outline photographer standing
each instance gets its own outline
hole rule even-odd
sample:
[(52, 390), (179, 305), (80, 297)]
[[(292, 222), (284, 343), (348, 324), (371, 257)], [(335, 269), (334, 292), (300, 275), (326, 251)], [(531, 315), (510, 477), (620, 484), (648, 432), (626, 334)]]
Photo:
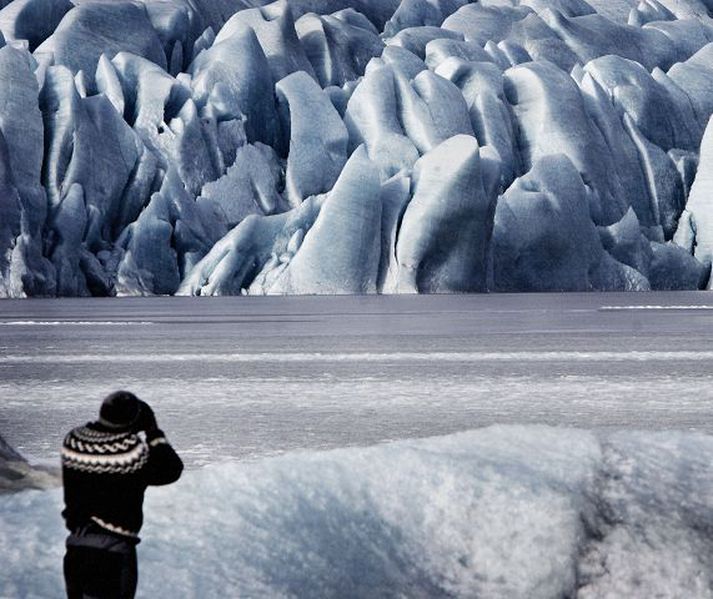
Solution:
[(179, 479), (184, 465), (158, 427), (153, 411), (148, 405), (129, 392), (119, 391), (107, 396), (101, 407), (99, 420), (74, 429), (65, 438), (61, 451), (65, 506), (62, 513), (69, 531), (64, 567), (67, 594), (70, 599), (86, 597), (106, 599), (134, 598), (138, 579), (136, 549), (143, 520), (142, 508), (145, 489), (150, 485), (167, 485)]

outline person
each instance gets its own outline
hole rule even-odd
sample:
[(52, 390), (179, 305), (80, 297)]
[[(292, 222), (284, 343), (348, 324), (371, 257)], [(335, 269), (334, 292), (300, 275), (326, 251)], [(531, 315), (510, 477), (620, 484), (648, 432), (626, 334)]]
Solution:
[(127, 599), (135, 596), (138, 579), (136, 550), (143, 521), (143, 501), (146, 488), (150, 485), (165, 485), (178, 481), (183, 469), (183, 463), (159, 428), (154, 414), (149, 405), (127, 391), (118, 391), (108, 396), (102, 403), (98, 421), (75, 428), (65, 437), (61, 452), (65, 508), (62, 513), (68, 530), (64, 568), (67, 598)]

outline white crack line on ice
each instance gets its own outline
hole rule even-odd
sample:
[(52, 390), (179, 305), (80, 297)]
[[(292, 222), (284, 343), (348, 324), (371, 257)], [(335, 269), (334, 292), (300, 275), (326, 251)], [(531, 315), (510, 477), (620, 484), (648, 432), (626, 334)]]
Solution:
[(599, 311), (655, 311), (659, 310), (666, 311), (687, 311), (692, 310), (713, 311), (713, 306), (705, 305), (676, 305), (672, 306), (656, 305), (632, 305), (630, 306), (603, 306), (599, 308)]
[(8, 321), (0, 322), (0, 326), (144, 326), (156, 324), (150, 321), (70, 321), (61, 320), (49, 321), (27, 320), (18, 320), (16, 321)]
[(609, 362), (684, 361), (699, 362), (713, 360), (713, 351), (624, 351), (572, 352), (560, 351), (524, 352), (426, 352), (414, 353), (404, 352), (382, 353), (202, 353), (148, 354), (144, 353), (128, 354), (31, 355), (25, 354), (0, 356), (0, 364), (21, 363), (128, 363), (141, 362), (164, 363), (201, 362), (222, 363), (275, 363), (330, 362), (431, 362), (454, 363), (499, 362)]

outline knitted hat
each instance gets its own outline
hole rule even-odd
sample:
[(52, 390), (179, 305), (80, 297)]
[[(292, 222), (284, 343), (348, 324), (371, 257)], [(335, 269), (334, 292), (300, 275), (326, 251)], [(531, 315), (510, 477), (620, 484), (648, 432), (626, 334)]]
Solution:
[(133, 394), (126, 391), (117, 391), (106, 397), (101, 406), (99, 422), (108, 428), (117, 429), (129, 428), (136, 420), (139, 414), (139, 399)]

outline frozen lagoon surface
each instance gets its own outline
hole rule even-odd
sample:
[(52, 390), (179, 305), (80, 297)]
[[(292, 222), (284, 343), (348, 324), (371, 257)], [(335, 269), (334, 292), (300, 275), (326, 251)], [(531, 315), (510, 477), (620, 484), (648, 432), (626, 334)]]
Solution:
[[(0, 303), (2, 431), (7, 440), (35, 459), (53, 460), (62, 433), (77, 421), (92, 418), (101, 396), (117, 386), (129, 387), (156, 405), (159, 421), (192, 467), (174, 487), (149, 490), (140, 556), (139, 597), (481, 597), (488, 598), (713, 597), (713, 447), (710, 390), (712, 301), (707, 293), (668, 294), (328, 298), (59, 300)], [(0, 497), (0, 597), (63, 597), (61, 570), (63, 539), (60, 491), (31, 491)]]
[(191, 467), (225, 460), (258, 458), (294, 450), (362, 446), (390, 440), (448, 434), (494, 424), (539, 424), (594, 429), (616, 428), (713, 432), (713, 300), (708, 293), (686, 293), (365, 297), (61, 299), (0, 302), (0, 435), (31, 460), (53, 461), (65, 432), (74, 425), (95, 418), (101, 398), (116, 388), (129, 388), (155, 406), (160, 423)]

